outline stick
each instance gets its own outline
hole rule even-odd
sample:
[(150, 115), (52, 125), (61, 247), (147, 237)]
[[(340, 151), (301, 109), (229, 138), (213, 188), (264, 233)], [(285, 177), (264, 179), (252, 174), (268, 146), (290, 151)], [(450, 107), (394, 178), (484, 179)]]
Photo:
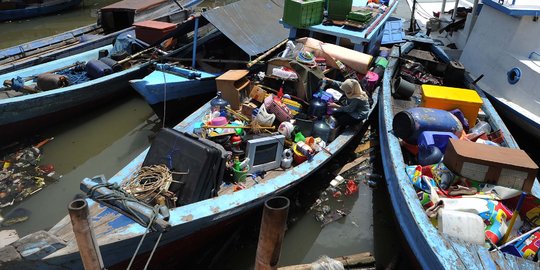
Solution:
[(288, 39), (286, 39), (284, 40), (269, 50), (262, 55), (258, 57), (254, 60), (248, 63), (247, 66), (249, 68), (256, 64), (263, 59), (280, 47), (287, 43)]
[(527, 193), (523, 192), (521, 194), (515, 210), (510, 221), (507, 229), (501, 241), (501, 243), (503, 243), (504, 244), (507, 240), (515, 223), (517, 217), (521, 208), (523, 202), (526, 196), (526, 194)]
[[(343, 263), (344, 266), (361, 266), (372, 265), (375, 263), (375, 259), (370, 252), (361, 253), (347, 256), (342, 256), (333, 258)], [(297, 265), (281, 267), (277, 268), (280, 270), (307, 270), (312, 269), (310, 264), (300, 264), (302, 265)]]
[(134, 54), (119, 61), (118, 62), (120, 65), (137, 57), (153, 49), (154, 49), (154, 47), (150, 47)]
[[(208, 125), (204, 125), (203, 128), (236, 128), (247, 129), (251, 129), (254, 127), (248, 126), (220, 126)], [(264, 129), (268, 129), (272, 130), (276, 128), (273, 126), (269, 127), (265, 127), (261, 126), (256, 128)]]

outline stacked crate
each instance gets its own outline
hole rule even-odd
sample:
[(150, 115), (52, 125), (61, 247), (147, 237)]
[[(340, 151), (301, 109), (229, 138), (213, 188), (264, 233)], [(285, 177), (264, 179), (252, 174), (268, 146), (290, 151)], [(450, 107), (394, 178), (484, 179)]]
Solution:
[(323, 20), (324, 4), (324, 0), (286, 0), (285, 3), (283, 17), (283, 21), (288, 24), (295, 27), (300, 28), (305, 28), (314, 25), (320, 24)]

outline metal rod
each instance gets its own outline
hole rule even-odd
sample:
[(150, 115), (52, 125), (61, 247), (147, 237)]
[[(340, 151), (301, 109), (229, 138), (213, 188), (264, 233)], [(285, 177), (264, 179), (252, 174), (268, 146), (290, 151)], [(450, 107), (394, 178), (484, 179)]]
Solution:
[(269, 199), (265, 202), (264, 207), (258, 243), (256, 255), (255, 270), (277, 269), (277, 264), (279, 261), (281, 245), (285, 232), (288, 211), (290, 203), (288, 198), (282, 196), (278, 196)]
[(88, 207), (87, 202), (83, 199), (78, 199), (72, 201), (68, 206), (68, 210), (70, 217), (77, 244), (83, 263), (83, 265), (86, 270), (95, 269), (104, 269), (104, 265), (94, 233), (90, 224)]
[(191, 67), (194, 68), (196, 68), (196, 62), (197, 44), (198, 36), (199, 20), (199, 16), (196, 16), (195, 19), (194, 33), (193, 40), (192, 59), (192, 63)]
[(447, 0), (443, 0), (442, 3), (441, 11), (439, 16), (440, 20), (445, 12), (445, 8)]
[(452, 16), (452, 20), (455, 20), (457, 13), (458, 3), (459, 5), (459, 0), (455, 0), (455, 3), (453, 12)]

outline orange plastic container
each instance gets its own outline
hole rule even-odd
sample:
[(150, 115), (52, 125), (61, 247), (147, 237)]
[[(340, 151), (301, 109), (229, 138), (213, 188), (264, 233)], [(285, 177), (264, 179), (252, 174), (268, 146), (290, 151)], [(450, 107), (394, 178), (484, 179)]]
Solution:
[(469, 123), (471, 127), (475, 125), (478, 113), (483, 103), (482, 100), (476, 91), (468, 89), (448, 87), (433, 85), (422, 85), (422, 93), (423, 91), (422, 101), (420, 106), (425, 107), (446, 110), (460, 109)]
[(174, 30), (176, 29), (176, 24), (164, 22), (148, 20), (145, 21), (134, 23), (136, 36), (139, 39), (147, 43), (152, 44), (158, 41)]

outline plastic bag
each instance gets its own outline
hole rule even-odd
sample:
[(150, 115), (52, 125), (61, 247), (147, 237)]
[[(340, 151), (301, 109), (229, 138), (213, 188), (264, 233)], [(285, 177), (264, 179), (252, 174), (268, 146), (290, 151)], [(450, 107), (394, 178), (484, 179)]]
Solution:
[(345, 269), (343, 265), (344, 264), (339, 261), (328, 257), (329, 256), (324, 255), (316, 261), (311, 264), (311, 269), (314, 270), (343, 270)]

